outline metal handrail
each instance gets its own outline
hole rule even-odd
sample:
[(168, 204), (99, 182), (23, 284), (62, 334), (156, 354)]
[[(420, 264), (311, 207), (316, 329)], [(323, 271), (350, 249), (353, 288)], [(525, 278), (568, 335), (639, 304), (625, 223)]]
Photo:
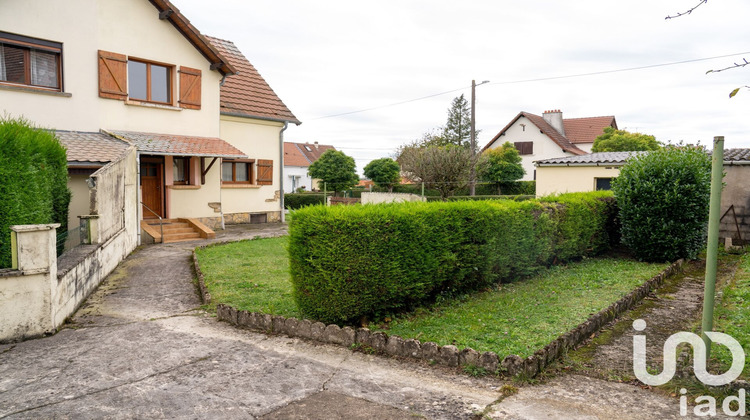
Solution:
[(160, 226), (161, 242), (163, 243), (164, 240), (163, 235), (163, 218), (157, 213), (153, 210), (151, 209), (141, 201), (142, 206), (152, 213), (153, 214), (158, 218), (160, 222)]

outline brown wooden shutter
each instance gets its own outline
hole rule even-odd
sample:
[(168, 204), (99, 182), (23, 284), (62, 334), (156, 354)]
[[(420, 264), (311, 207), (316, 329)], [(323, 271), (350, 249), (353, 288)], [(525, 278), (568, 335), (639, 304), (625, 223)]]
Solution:
[(122, 100), (126, 100), (128, 96), (127, 87), (127, 55), (99, 50), (98, 55), (99, 81), (99, 97)]
[(179, 70), (180, 76), (180, 94), (179, 105), (183, 108), (200, 110), (201, 106), (201, 70), (187, 67), (181, 66)]
[(273, 181), (273, 160), (265, 160), (261, 159), (257, 161), (257, 185), (272, 185)]

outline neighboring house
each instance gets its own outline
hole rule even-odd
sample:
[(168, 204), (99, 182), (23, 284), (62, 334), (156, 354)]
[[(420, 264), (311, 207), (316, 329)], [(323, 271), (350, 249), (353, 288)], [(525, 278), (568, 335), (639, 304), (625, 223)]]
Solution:
[(750, 181), (750, 148), (736, 148), (724, 150), (724, 167), (725, 175), (724, 180), (725, 186), (722, 192), (721, 211), (720, 238), (732, 238), (734, 245), (750, 244)]
[(521, 112), (507, 125), (485, 146), (483, 150), (499, 147), (507, 141), (517, 148), (522, 159), (522, 165), (526, 173), (522, 180), (536, 180), (534, 161), (561, 157), (583, 155), (591, 152), (591, 148), (596, 137), (602, 134), (605, 127), (618, 128), (614, 116), (563, 119), (563, 113), (559, 110), (546, 111), (540, 116), (526, 112)]
[[(537, 179), (536, 186), (537, 196), (568, 192), (581, 192), (610, 189), (611, 180), (618, 176), (621, 168), (632, 154), (645, 152), (604, 152), (583, 155), (537, 161)], [(724, 151), (723, 165), (725, 173), (721, 204), (720, 238), (732, 238), (735, 245), (750, 243), (750, 172), (750, 148), (731, 148)]]
[(318, 180), (310, 177), (308, 173), (309, 166), (318, 159), (326, 150), (336, 150), (332, 145), (320, 145), (317, 141), (312, 144), (308, 143), (302, 143), (284, 142), (284, 171), (285, 175), (284, 184), (284, 192), (294, 192), (299, 188), (303, 187), (306, 191), (311, 191), (318, 190)]
[(4, 0), (0, 22), (0, 110), (13, 117), (24, 117), (39, 126), (55, 130), (68, 149), (71, 197), (71, 221), (88, 212), (88, 175), (117, 158), (131, 145), (137, 149), (137, 206), (138, 220), (187, 218), (214, 229), (226, 223), (277, 221), (282, 217), (280, 195), (282, 187), (283, 132), (288, 123), (300, 123), (232, 42), (204, 36), (167, 0), (73, 0), (62, 2), (30, 2), (22, 0)]
[(603, 152), (548, 159), (536, 161), (536, 195), (539, 197), (557, 193), (576, 192), (582, 192), (611, 189), (611, 180), (618, 176), (620, 169), (632, 154), (641, 152)]

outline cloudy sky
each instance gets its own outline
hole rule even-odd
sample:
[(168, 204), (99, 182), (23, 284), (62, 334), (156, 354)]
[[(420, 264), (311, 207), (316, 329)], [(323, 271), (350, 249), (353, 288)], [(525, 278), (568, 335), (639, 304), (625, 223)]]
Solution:
[(370, 160), (393, 155), (396, 148), (445, 123), (451, 100), (462, 93), (469, 99), (471, 80), (491, 82), (477, 88), (476, 114), (481, 147), (522, 110), (540, 115), (546, 109), (561, 109), (565, 118), (614, 115), (620, 128), (655, 135), (658, 140), (710, 144), (714, 136), (724, 135), (727, 147), (750, 147), (750, 89), (744, 89), (734, 99), (727, 96), (732, 89), (750, 84), (750, 66), (706, 75), (707, 70), (724, 68), (750, 57), (750, 2), (742, 0), (709, 1), (685, 17), (664, 19), (697, 5), (700, 0), (575, 0), (569, 1), (511, 0), (381, 0), (368, 2), (345, 0), (222, 0), (221, 6), (202, 0), (172, 0), (202, 33), (234, 41), (303, 124), (289, 127), (284, 136), (287, 141), (331, 144), (356, 159), (359, 173)]

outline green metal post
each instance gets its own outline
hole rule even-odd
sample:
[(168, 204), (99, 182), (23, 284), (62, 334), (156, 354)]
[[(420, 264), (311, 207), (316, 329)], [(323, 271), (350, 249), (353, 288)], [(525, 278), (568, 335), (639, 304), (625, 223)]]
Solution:
[(328, 206), (327, 193), (327, 184), (328, 183), (324, 182), (324, 205)]
[(716, 136), (714, 139), (712, 161), (710, 208), (708, 230), (706, 264), (704, 298), (703, 307), (702, 330), (702, 339), (706, 345), (707, 357), (710, 357), (711, 341), (705, 333), (713, 330), (713, 316), (715, 301), (715, 285), (717, 273), (718, 255), (718, 248), (720, 217), (721, 196), (723, 177), (723, 158), (724, 136)]
[(422, 194), (421, 194), (423, 198), (425, 195), (425, 187), (424, 182), (422, 182), (421, 189)]

